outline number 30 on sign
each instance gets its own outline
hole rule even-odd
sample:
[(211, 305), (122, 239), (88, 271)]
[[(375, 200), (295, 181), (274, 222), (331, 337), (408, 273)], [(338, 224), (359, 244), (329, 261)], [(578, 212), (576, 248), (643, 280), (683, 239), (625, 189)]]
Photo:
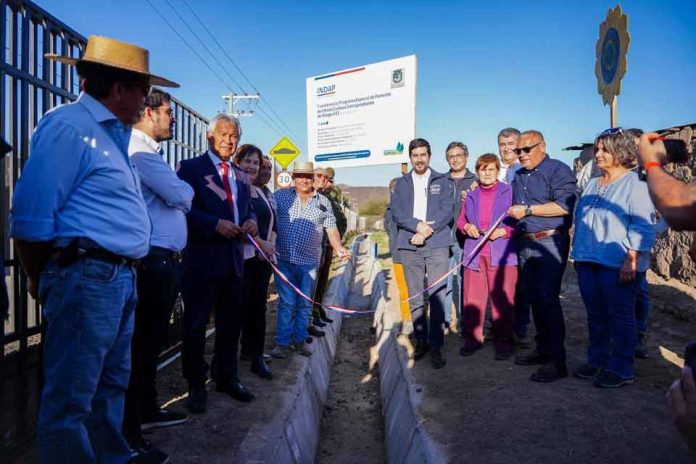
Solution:
[(276, 180), (277, 178), (277, 184), (279, 188), (287, 188), (291, 186), (292, 184), (292, 178), (291, 174), (287, 171), (282, 171), (277, 174)]

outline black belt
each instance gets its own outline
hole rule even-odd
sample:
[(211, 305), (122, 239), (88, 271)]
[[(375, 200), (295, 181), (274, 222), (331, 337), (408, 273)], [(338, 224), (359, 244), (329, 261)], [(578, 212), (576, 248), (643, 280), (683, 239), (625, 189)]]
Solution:
[(160, 257), (164, 257), (176, 261), (181, 261), (182, 257), (182, 253), (173, 251), (162, 247), (155, 246), (151, 246), (149, 251), (149, 255)]
[(81, 239), (74, 239), (68, 246), (55, 249), (56, 254), (55, 258), (60, 266), (67, 267), (84, 258), (88, 258), (95, 259), (121, 265), (125, 265), (133, 268), (136, 267), (139, 261), (135, 259), (122, 256), (109, 251), (94, 244), (91, 240)]

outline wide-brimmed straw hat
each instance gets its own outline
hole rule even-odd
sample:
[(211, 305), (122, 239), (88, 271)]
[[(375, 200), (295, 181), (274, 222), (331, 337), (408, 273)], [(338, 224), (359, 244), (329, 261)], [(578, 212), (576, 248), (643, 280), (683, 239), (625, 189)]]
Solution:
[(53, 54), (45, 54), (46, 58), (73, 65), (79, 62), (92, 63), (127, 71), (150, 77), (150, 84), (165, 87), (179, 87), (179, 84), (164, 78), (151, 74), (149, 68), (149, 51), (135, 45), (102, 36), (92, 35), (88, 39), (85, 51), (81, 59)]
[(303, 161), (298, 161), (293, 164), (293, 169), (292, 174), (314, 174), (313, 162)]

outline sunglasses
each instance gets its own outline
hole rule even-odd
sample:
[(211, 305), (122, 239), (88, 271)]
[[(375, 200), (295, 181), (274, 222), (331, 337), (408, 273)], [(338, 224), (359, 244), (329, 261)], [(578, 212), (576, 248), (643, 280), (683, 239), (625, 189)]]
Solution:
[(314, 176), (315, 177), (319, 179), (325, 178), (326, 176), (324, 174), (320, 173), (315, 173)]
[(529, 154), (533, 148), (534, 148), (542, 143), (543, 142), (539, 142), (531, 146), (521, 148), (517, 148), (513, 149), (514, 153), (519, 156), (520, 155), (524, 152), (525, 154)]
[(610, 128), (603, 131), (599, 134), (599, 136), (603, 136), (608, 135), (619, 133), (623, 133), (624, 131), (622, 127), (616, 127), (614, 128)]

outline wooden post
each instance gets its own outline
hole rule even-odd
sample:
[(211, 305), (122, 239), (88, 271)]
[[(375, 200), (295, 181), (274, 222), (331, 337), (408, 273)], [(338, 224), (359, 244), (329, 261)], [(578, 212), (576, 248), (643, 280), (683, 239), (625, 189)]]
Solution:
[(613, 128), (618, 127), (618, 97), (614, 95), (610, 108), (610, 127)]

